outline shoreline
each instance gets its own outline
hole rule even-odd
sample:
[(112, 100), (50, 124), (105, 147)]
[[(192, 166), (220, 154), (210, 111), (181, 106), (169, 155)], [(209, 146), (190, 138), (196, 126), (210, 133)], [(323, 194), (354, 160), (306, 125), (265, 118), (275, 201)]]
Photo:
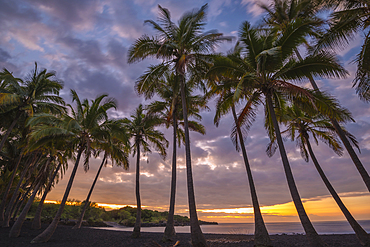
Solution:
[[(135, 239), (131, 239), (131, 232), (125, 231), (119, 231), (90, 227), (84, 227), (74, 230), (69, 226), (59, 225), (51, 239), (46, 243), (34, 244), (30, 244), (30, 241), (44, 230), (49, 225), (43, 224), (41, 230), (34, 230), (30, 229), (31, 222), (25, 222), (22, 229), (21, 235), (17, 238), (8, 238), (10, 228), (0, 228), (0, 246), (7, 246), (11, 247), (26, 246), (59, 247), (66, 246), (70, 247), (85, 246), (116, 246), (139, 247), (153, 247), (157, 246), (168, 247), (173, 246), (174, 243), (162, 243), (161, 240), (163, 233), (146, 232), (141, 232), (141, 238)], [(206, 233), (205, 236), (209, 245), (213, 247), (219, 246), (228, 247), (240, 246), (253, 247), (253, 235), (235, 234), (212, 234)], [(286, 247), (291, 246), (304, 247), (309, 245), (305, 235), (293, 235), (282, 234), (278, 235), (270, 235), (273, 247)], [(359, 242), (354, 234), (331, 234), (329, 235), (320, 235), (325, 242), (330, 246), (337, 247), (350, 247), (361, 246)], [(178, 246), (191, 247), (190, 240), (191, 242), (190, 233), (178, 233), (176, 236), (176, 241), (180, 241)]]

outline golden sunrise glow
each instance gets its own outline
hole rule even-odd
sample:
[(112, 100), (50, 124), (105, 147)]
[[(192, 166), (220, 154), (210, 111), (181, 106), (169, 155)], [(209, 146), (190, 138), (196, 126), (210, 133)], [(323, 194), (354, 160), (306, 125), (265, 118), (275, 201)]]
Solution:
[[(220, 223), (236, 223), (253, 222), (253, 207), (246, 207), (244, 208), (232, 208), (210, 209), (198, 209), (199, 215), (199, 219), (206, 221), (216, 221)], [(331, 197), (327, 197), (323, 198), (320, 198), (308, 200), (303, 200), (304, 207), (311, 220), (316, 221), (345, 220), (339, 208)], [(277, 222), (288, 221), (295, 222), (299, 221), (297, 213), (293, 202), (289, 202), (287, 203), (261, 207), (261, 211), (266, 222)], [(349, 196), (345, 194), (341, 194), (341, 199), (353, 215), (358, 220), (368, 220), (370, 216), (369, 213), (368, 205), (370, 205), (370, 195), (366, 195), (366, 193), (359, 193), (353, 196)], [(128, 206), (136, 208), (136, 205), (101, 203), (95, 203), (96, 206), (105, 208), (107, 210), (119, 209)], [(142, 206), (142, 208), (146, 208), (151, 210), (168, 211), (167, 207)], [(176, 213), (184, 216), (188, 216), (188, 208), (177, 208)], [(61, 201), (45, 200), (45, 203), (59, 204)], [(80, 205), (82, 202), (67, 202), (66, 205)], [(183, 207), (187, 205), (182, 205)]]
[[(199, 218), (206, 221), (216, 221), (220, 223), (231, 223), (253, 222), (253, 207), (247, 207), (245, 208), (234, 208), (212, 209), (199, 209), (198, 211), (201, 215)], [(308, 201), (307, 200), (303, 202), (305, 209), (311, 220), (316, 221), (345, 220), (344, 216), (335, 202), (331, 197), (327, 197)], [(261, 211), (266, 222), (297, 221), (299, 220), (293, 201), (287, 203), (261, 207)], [(342, 200), (353, 215), (359, 220), (368, 220), (370, 216), (368, 206), (370, 203), (370, 196), (365, 194), (365, 195), (360, 194), (353, 196), (346, 196), (345, 194), (341, 195)]]
[[(136, 205), (130, 205), (126, 204), (124, 205), (118, 204), (100, 203), (95, 203), (97, 207), (102, 207), (109, 210), (115, 209), (119, 209), (127, 206), (131, 207), (136, 208)], [(56, 204), (60, 204), (60, 201), (50, 200), (45, 200), (45, 203)], [(79, 205), (82, 203), (80, 202), (71, 202), (67, 201), (66, 204), (67, 205)], [(142, 208), (146, 208), (148, 206), (141, 206)]]
[[(136, 208), (136, 205), (124, 205), (116, 204), (100, 203), (95, 203), (100, 207), (102, 207), (106, 209), (119, 209), (127, 206), (131, 207)], [(144, 208), (147, 206), (142, 206), (142, 208)]]
[(219, 213), (236, 214), (249, 213), (253, 213), (253, 208), (235, 208), (231, 209), (209, 209), (201, 210), (203, 209), (198, 210), (199, 212), (208, 213)]

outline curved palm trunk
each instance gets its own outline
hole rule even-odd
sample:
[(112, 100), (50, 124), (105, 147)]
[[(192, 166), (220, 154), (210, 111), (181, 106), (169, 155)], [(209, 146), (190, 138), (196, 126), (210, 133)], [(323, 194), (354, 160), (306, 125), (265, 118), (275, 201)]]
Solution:
[[(19, 208), (23, 201), (22, 199), (25, 198), (22, 195), (22, 193), (19, 192), (15, 203), (13, 207), (10, 215), (12, 215), (10, 221), (11, 222), (13, 221)], [(26, 195), (26, 193), (30, 191), (27, 191), (27, 192), (23, 194), (24, 195)]]
[[(347, 138), (343, 130), (335, 119), (330, 119), (337, 133), (345, 147), (351, 158), (362, 178), (365, 183), (366, 186), (370, 193), (370, 177), (363, 165)], [(316, 91), (320, 91), (316, 83), (312, 77), (310, 75), (309, 79), (312, 86)], [(297, 49), (296, 48), (295, 52), (298, 58), (302, 61), (302, 58)]]
[(331, 119), (331, 121), (338, 135), (342, 141), (348, 152), (351, 158), (360, 174), (362, 178), (365, 183), (367, 188), (369, 191), (370, 193), (370, 177), (366, 170), (359, 159), (356, 153), (352, 147), (346, 136), (344, 132), (338, 123), (335, 119)]
[(20, 209), (20, 207), (21, 209), (23, 205), (26, 200), (26, 195), (28, 195), (29, 191), (27, 191), (22, 197), (20, 201), (18, 202), (14, 211), (12, 212), (12, 216), (10, 222), (14, 222), (16, 218), (16, 216), (17, 216)]
[(85, 212), (90, 203), (90, 199), (91, 195), (96, 183), (106, 159), (106, 154), (105, 154), (100, 166), (94, 180), (87, 197), (85, 201), (84, 207), (81, 213), (78, 221), (74, 227), (71, 229), (79, 229), (81, 226)]
[(136, 219), (132, 235), (133, 238), (138, 238), (140, 237), (141, 219), (141, 208), (140, 189), (139, 179), (140, 175), (140, 147), (137, 143), (137, 153), (136, 172), (136, 186), (135, 190), (137, 203), (137, 210)]
[(65, 204), (66, 202), (73, 183), (74, 178), (76, 174), (79, 163), (84, 147), (80, 147), (78, 153), (76, 161), (73, 169), (65, 192), (61, 203), (55, 217), (54, 218), (51, 224), (40, 234), (34, 238), (31, 242), (32, 243), (38, 243), (47, 242), (52, 236), (57, 227), (58, 224), (64, 209)]
[(0, 207), (0, 222), (4, 221), (4, 213), (6, 205), (7, 199), (8, 196), (12, 185), (14, 180), (15, 175), (17, 171), (23, 155), (21, 154), (19, 157), (15, 167), (14, 166), (13, 172), (11, 176), (10, 180), (5, 191), (4, 192), (2, 201)]
[(173, 111), (173, 147), (172, 168), (171, 187), (170, 204), (169, 213), (163, 238), (162, 239), (163, 242), (172, 241), (176, 240), (174, 239), (176, 235), (176, 234), (174, 226), (174, 214), (175, 206), (176, 184), (176, 150), (177, 142), (176, 144), (177, 138), (177, 126), (176, 111)]
[(0, 143), (0, 151), (1, 151), (5, 143), (5, 142), (9, 136), (14, 127), (18, 120), (21, 115), (22, 112), (20, 111), (19, 110), (15, 118), (5, 133)]
[[(26, 164), (26, 166), (23, 170), (19, 179), (19, 181), (8, 204), (7, 208), (6, 208), (3, 222), (2, 227), (9, 227), (9, 225), (12, 209), (18, 195), (18, 192), (23, 182), (23, 180), (26, 175), (29, 168), (33, 162), (29, 162), (31, 163)], [(34, 166), (36, 165), (34, 164), (33, 164)], [(35, 161), (34, 163), (36, 163)]]
[(233, 117), (235, 122), (238, 134), (241, 148), (246, 169), (247, 173), (250, 190), (254, 212), (255, 224), (255, 237), (254, 242), (255, 246), (272, 246), (271, 241), (262, 216), (260, 209), (256, 191), (251, 170), (248, 159), (244, 142), (241, 130), (238, 124), (237, 117), (234, 104), (232, 110)]
[(42, 183), (41, 180), (36, 186), (30, 198), (29, 198), (27, 203), (23, 209), (21, 213), (12, 227), (9, 234), (9, 237), (18, 237), (20, 234), (22, 226), (26, 218), (28, 212), (40, 187)]
[(33, 218), (31, 229), (40, 229), (41, 227), (41, 215), (44, 203), (45, 200), (48, 193), (51, 189), (52, 184), (58, 172), (62, 165), (60, 162), (58, 166), (50, 178), (49, 181), (47, 188), (46, 188), (35, 213), (34, 220)]
[(186, 104), (184, 75), (180, 77), (181, 88), (181, 94), (183, 113), (184, 122), (185, 140), (186, 165), (187, 182), (188, 196), (189, 209), (190, 217), (191, 235), (192, 245), (195, 247), (200, 247), (207, 246), (206, 240), (201, 230), (198, 219), (196, 209), (195, 195), (194, 190), (192, 173), (191, 160), (190, 143), (188, 123), (187, 108)]
[(268, 106), (268, 110), (271, 116), (275, 130), (276, 137), (278, 144), (281, 157), (289, 189), (299, 217), (302, 225), (305, 231), (311, 246), (314, 247), (318, 247), (325, 246), (325, 244), (317, 233), (307, 215), (302, 202), (297, 188), (294, 179), (288, 159), (286, 153), (278, 124), (274, 110), (271, 95), (266, 95), (267, 102)]
[(357, 237), (362, 245), (366, 246), (370, 246), (370, 240), (369, 236), (365, 230), (361, 227), (348, 210), (338, 195), (326, 176), (318, 162), (314, 154), (310, 143), (307, 137), (305, 137), (309, 153), (314, 164), (320, 176), (325, 184), (327, 188), (339, 207), (349, 223), (356, 234)]
[(16, 200), (18, 200), (18, 201), (11, 214), (12, 216), (13, 214), (11, 221), (14, 221), (15, 217), (16, 219), (16, 214), (17, 216), (19, 210), (22, 206), (24, 202), (25, 202), (28, 195), (34, 186), (35, 182), (35, 180), (29, 187), (25, 193), (23, 193), (23, 195), (20, 193), (21, 198)]

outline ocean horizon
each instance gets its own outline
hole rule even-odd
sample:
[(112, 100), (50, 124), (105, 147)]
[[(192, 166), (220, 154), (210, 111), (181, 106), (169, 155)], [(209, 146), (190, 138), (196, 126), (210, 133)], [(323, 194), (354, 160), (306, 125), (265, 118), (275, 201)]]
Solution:
[[(217, 225), (201, 225), (202, 231), (203, 233), (220, 234), (254, 234), (254, 223), (220, 223)], [(312, 221), (313, 224), (316, 230), (319, 234), (354, 234), (354, 232), (350, 225), (347, 221)], [(268, 231), (270, 235), (281, 234), (286, 234), (290, 235), (297, 234), (303, 234), (304, 232), (302, 225), (298, 222), (275, 222), (271, 223), (265, 223)], [(113, 230), (120, 231), (133, 231), (133, 227), (129, 227), (121, 226), (117, 225), (112, 227), (99, 227), (99, 229)], [(165, 227), (142, 227), (140, 232), (164, 232)], [(363, 228), (366, 232), (370, 233), (370, 220), (359, 220), (358, 222)], [(176, 233), (190, 233), (190, 226), (175, 226)]]

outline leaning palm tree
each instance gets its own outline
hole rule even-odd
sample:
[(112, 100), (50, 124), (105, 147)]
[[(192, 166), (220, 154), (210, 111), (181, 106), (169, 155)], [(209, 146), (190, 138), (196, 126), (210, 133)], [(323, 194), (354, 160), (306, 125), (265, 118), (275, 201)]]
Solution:
[[(319, 174), (327, 188), (344, 215), (359, 239), (362, 245), (366, 246), (370, 246), (370, 239), (367, 233), (354, 218), (346, 207), (333, 187), (319, 164), (311, 146), (310, 139), (310, 133), (317, 145), (319, 139), (326, 143), (337, 154), (342, 155), (342, 148), (335, 134), (335, 128), (331, 125), (330, 121), (319, 114), (312, 115), (301, 110), (299, 106), (294, 105), (287, 108), (283, 117), (282, 116), (282, 121), (287, 127), (287, 129), (281, 133), (286, 133), (291, 139), (292, 141), (296, 140), (297, 145), (300, 149), (302, 158), (307, 162), (308, 162), (310, 156)], [(350, 133), (346, 132), (348, 137), (354, 141), (353, 137)]]
[[(62, 156), (60, 160), (58, 158), (58, 165), (53, 167), (55, 167), (55, 168), (51, 170), (50, 176), (48, 180), (42, 196), (39, 203), (35, 213), (35, 215), (32, 221), (32, 225), (31, 228), (34, 229), (40, 229), (41, 227), (41, 216), (44, 203), (45, 200), (52, 187), (57, 181), (57, 176), (59, 172), (63, 175), (63, 170), (65, 171), (65, 167), (67, 165), (67, 161), (63, 161), (65, 160)], [(64, 169), (60, 169), (63, 168), (64, 168)]]
[[(245, 146), (244, 140), (246, 129), (244, 130), (244, 134), (238, 122), (238, 118), (235, 107), (237, 103), (233, 101), (233, 97), (236, 83), (238, 82), (235, 78), (225, 79), (218, 84), (214, 78), (211, 84), (211, 90), (210, 95), (217, 95), (218, 97), (216, 105), (216, 112), (214, 120), (215, 125), (218, 126), (222, 117), (228, 113), (231, 108), (232, 115), (235, 123), (232, 129), (231, 137), (237, 151), (242, 151), (243, 158), (247, 173), (254, 214), (255, 226), (254, 246), (271, 246), (271, 241), (263, 219), (259, 204), (256, 190)], [(219, 78), (223, 78), (221, 74), (217, 75), (217, 71), (211, 69), (212, 73), (207, 74), (211, 77), (215, 75)], [(235, 47), (234, 56), (238, 50), (238, 46)], [(233, 56), (233, 54), (229, 55)]]
[(22, 226), (26, 218), (28, 212), (31, 207), (34, 200), (42, 184), (44, 184), (47, 180), (47, 176), (48, 172), (50, 169), (50, 165), (53, 158), (52, 156), (49, 156), (46, 161), (41, 167), (39, 170), (35, 179), (35, 185), (33, 189), (33, 191), (26, 205), (25, 206), (17, 219), (10, 230), (9, 237), (18, 237), (21, 231)]
[(179, 81), (180, 85), (184, 124), (185, 138), (186, 161), (188, 196), (192, 243), (195, 247), (208, 245), (201, 231), (198, 220), (196, 208), (192, 173), (188, 118), (186, 105), (185, 84), (186, 77), (191, 77), (197, 79), (196, 82), (200, 82), (203, 74), (198, 72), (203, 70), (207, 67), (209, 60), (208, 53), (212, 51), (217, 44), (223, 41), (231, 39), (214, 30), (203, 33), (206, 15), (205, 11), (208, 5), (204, 5), (197, 11), (190, 12), (185, 14), (179, 19), (178, 24), (172, 22), (170, 12), (166, 9), (158, 5), (160, 13), (159, 23), (152, 20), (144, 21), (153, 27), (158, 32), (158, 36), (154, 37), (149, 37), (145, 35), (135, 41), (134, 45), (129, 49), (128, 58), (129, 63), (140, 61), (148, 57), (152, 57), (162, 59), (162, 63), (154, 67), (155, 72), (152, 76), (158, 78), (172, 66), (176, 75), (180, 77)]
[[(27, 174), (32, 173), (33, 170), (37, 167), (38, 163), (42, 157), (42, 155), (39, 151), (35, 151), (30, 154), (30, 158), (25, 160), (22, 169), (20, 169), (19, 180), (17, 184), (9, 201), (8, 201), (6, 209), (4, 213), (4, 219), (3, 217), (2, 227), (9, 227), (11, 216), (12, 209), (16, 202), (16, 197), (17, 199), (18, 192), (25, 179)], [(20, 159), (17, 164), (19, 164), (21, 160), (22, 159)], [(16, 172), (16, 168), (13, 172), (13, 174)], [(12, 179), (9, 183), (10, 184), (12, 183)], [(13, 176), (14, 179), (14, 175), (11, 176)]]
[(164, 134), (154, 128), (163, 124), (163, 120), (156, 115), (152, 113), (146, 112), (141, 104), (140, 104), (133, 115), (131, 115), (131, 119), (125, 119), (123, 122), (124, 127), (126, 128), (128, 133), (133, 137), (133, 143), (131, 148), (134, 156), (136, 153), (136, 188), (135, 188), (137, 204), (137, 210), (136, 219), (133, 231), (132, 237), (136, 238), (140, 237), (141, 219), (141, 207), (140, 188), (140, 184), (139, 180), (140, 176), (140, 166), (141, 150), (144, 154), (147, 153), (151, 153), (150, 145), (151, 143), (158, 152), (164, 159), (166, 156), (166, 148), (168, 145), (168, 141), (165, 139)]
[[(165, 73), (163, 79), (150, 83), (150, 85), (156, 85), (155, 87), (147, 88), (143, 87), (143, 79), (148, 77), (148, 73), (153, 73), (150, 69), (148, 72), (141, 76), (136, 85), (137, 90), (148, 98), (150, 98), (153, 94), (151, 90), (155, 90), (155, 94), (159, 96), (162, 100), (151, 103), (148, 107), (148, 111), (159, 114), (163, 119), (168, 129), (171, 125), (173, 128), (173, 138), (172, 167), (170, 201), (169, 213), (167, 219), (166, 226), (162, 240), (163, 242), (174, 241), (176, 234), (174, 226), (175, 196), (176, 196), (176, 174), (177, 142), (180, 148), (180, 144), (185, 142), (184, 132), (181, 126), (183, 126), (182, 115), (182, 109), (181, 105), (179, 84), (177, 83), (178, 77), (176, 77), (174, 73)], [(192, 91), (186, 86), (186, 92), (188, 115), (193, 117), (198, 120), (202, 120), (199, 114), (200, 109), (207, 109), (206, 100), (205, 98), (198, 95), (191, 95)], [(189, 129), (205, 135), (205, 127), (196, 121), (189, 121)]]
[[(311, 50), (315, 50), (319, 52), (321, 48), (332, 48), (342, 42), (346, 41), (347, 37), (352, 34), (365, 23), (366, 16), (369, 16), (369, 10), (365, 6), (367, 3), (360, 1), (344, 1), (346, 7), (352, 9), (334, 14), (335, 17), (331, 29), (327, 32), (321, 31), (322, 27), (325, 22), (319, 16), (320, 11), (339, 3), (344, 2), (334, 0), (327, 1), (317, 0), (313, 1), (305, 0), (275, 0), (271, 6), (261, 5), (268, 14), (264, 22), (271, 27), (275, 32), (280, 33), (284, 32), (291, 22), (304, 21), (310, 24), (307, 34), (315, 39), (322, 37), (314, 49), (309, 46), (309, 42), (306, 37), (304, 43)], [(351, 141), (346, 136), (345, 132), (340, 126), (336, 119), (331, 119), (332, 123), (350, 156), (370, 192), (370, 177), (362, 163), (351, 145)], [(363, 50), (359, 56), (359, 68), (355, 79), (365, 95), (369, 84), (366, 81), (366, 75), (370, 62), (366, 62), (369, 56), (366, 52), (366, 41)], [(313, 75), (309, 75), (308, 78), (314, 91), (320, 91), (314, 79)], [(295, 54), (299, 60), (303, 59), (296, 47)], [(342, 19), (337, 23), (338, 19)]]
[(213, 70), (218, 70), (222, 74), (239, 78), (234, 95), (235, 102), (246, 95), (247, 102), (241, 111), (238, 121), (239, 126), (246, 124), (246, 128), (254, 121), (256, 106), (264, 102), (265, 108), (265, 125), (270, 138), (276, 136), (277, 141), (289, 189), (294, 203), (303, 227), (312, 246), (325, 246), (317, 233), (307, 215), (300, 197), (287, 156), (280, 131), (276, 112), (280, 111), (282, 103), (292, 101), (311, 105), (322, 113), (333, 118), (339, 117), (336, 111), (338, 103), (334, 100), (321, 93), (314, 92), (300, 87), (290, 82), (301, 82), (311, 74), (324, 77), (343, 77), (348, 73), (337, 62), (334, 56), (327, 53), (322, 53), (306, 57), (301, 61), (297, 61), (292, 55), (296, 47), (301, 44), (310, 27), (310, 23), (300, 20), (289, 24), (285, 32), (279, 35), (274, 32), (267, 31), (263, 32), (251, 27), (248, 22), (243, 23), (240, 32), (240, 40), (244, 57), (238, 56), (227, 58), (216, 59)]
[[(103, 165), (107, 165), (107, 159), (111, 158), (112, 166), (115, 162), (117, 166), (122, 166), (127, 170), (129, 166), (128, 157), (127, 153), (129, 152), (129, 139), (126, 134), (126, 130), (123, 127), (119, 120), (117, 121), (110, 120), (105, 122), (101, 126), (103, 130), (102, 133), (104, 138), (100, 138), (99, 142), (94, 144), (95, 148), (99, 150), (104, 152), (103, 158), (88, 194), (85, 201), (84, 206), (80, 214), (80, 216), (76, 224), (72, 229), (79, 229), (81, 226), (85, 212), (90, 204), (90, 198), (94, 189), (96, 183), (102, 169)], [(97, 152), (98, 155), (101, 152)]]
[(100, 126), (104, 120), (108, 119), (107, 111), (112, 108), (116, 108), (116, 103), (114, 99), (106, 99), (105, 103), (103, 100), (108, 96), (106, 95), (102, 95), (93, 100), (90, 105), (89, 101), (86, 99), (81, 102), (77, 94), (74, 90), (71, 90), (72, 100), (76, 102), (76, 109), (69, 105), (71, 116), (65, 115), (61, 118), (57, 118), (54, 116), (47, 114), (41, 114), (31, 119), (28, 124), (35, 129), (34, 130), (30, 137), (38, 141), (38, 145), (42, 145), (58, 138), (65, 138), (69, 141), (71, 148), (77, 152), (76, 160), (61, 203), (55, 217), (50, 225), (40, 234), (31, 241), (31, 243), (35, 243), (46, 242), (50, 239), (57, 227), (74, 180), (82, 153), (85, 157), (84, 166), (88, 167), (89, 161), (92, 151), (91, 143), (97, 140), (101, 135), (101, 130)]

